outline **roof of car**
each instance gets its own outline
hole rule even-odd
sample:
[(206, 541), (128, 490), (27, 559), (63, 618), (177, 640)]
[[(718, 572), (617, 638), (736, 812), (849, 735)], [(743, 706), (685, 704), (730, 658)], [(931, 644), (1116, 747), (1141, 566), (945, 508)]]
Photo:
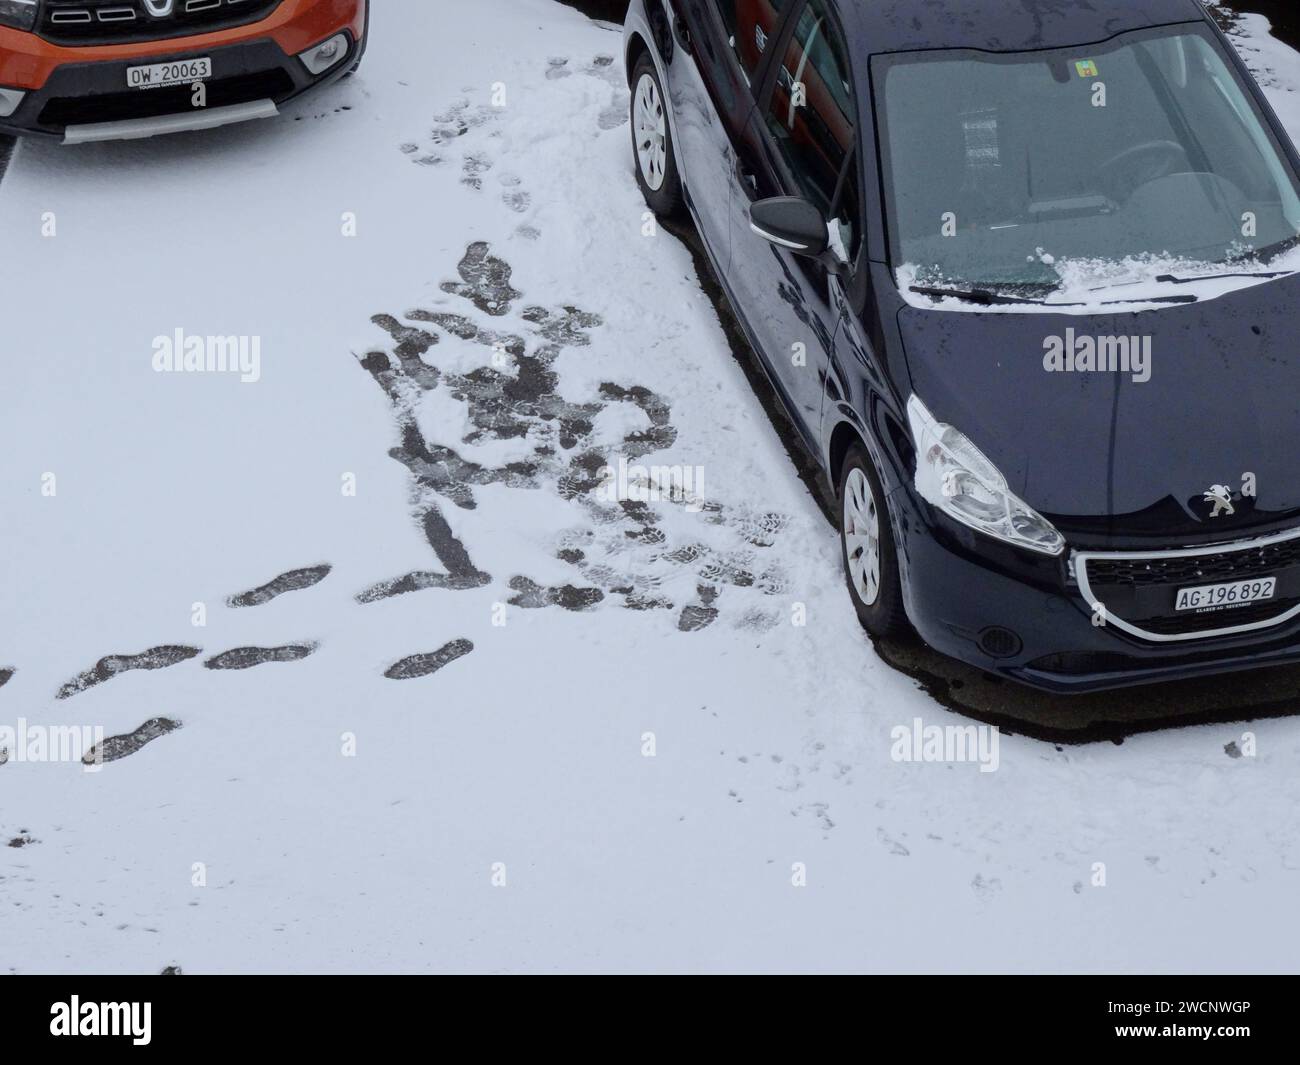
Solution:
[(1124, 32), (1155, 26), (1204, 19), (1204, 10), (1198, 0), (842, 0), (837, 4), (854, 51), (866, 53), (945, 48), (970, 48), (994, 51), (1016, 51), (1100, 42)]

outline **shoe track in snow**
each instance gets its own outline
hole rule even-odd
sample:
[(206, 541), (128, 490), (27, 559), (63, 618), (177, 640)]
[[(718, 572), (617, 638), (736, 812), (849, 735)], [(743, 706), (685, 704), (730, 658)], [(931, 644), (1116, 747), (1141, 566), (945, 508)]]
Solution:
[(303, 590), (314, 586), (324, 579), (331, 571), (332, 567), (328, 563), (316, 566), (289, 571), (278, 576), (266, 584), (246, 592), (227, 598), (227, 605), (232, 608), (242, 608), (262, 605), (286, 593)]
[[(784, 570), (768, 551), (781, 541), (790, 519), (778, 513), (736, 511), (710, 499), (613, 500), (600, 491), (607, 473), (621, 459), (633, 462), (673, 446), (677, 439), (669, 401), (644, 386), (601, 382), (594, 397), (579, 402), (567, 397), (555, 363), (566, 349), (589, 346), (602, 318), (573, 305), (550, 308), (525, 302), (509, 264), (479, 241), (469, 245), (457, 268), (458, 278), (439, 287), (447, 299), (397, 315), (381, 312), (371, 320), (388, 335), (389, 345), (364, 351), (358, 360), (393, 404), (398, 443), (389, 454), (408, 468), (415, 485), (417, 515), (446, 573), (420, 572), (398, 576), (366, 590), (358, 598), (365, 603), (422, 589), (476, 587), (492, 578), (473, 563), (466, 545), (446, 530), (440, 507), (444, 502), (468, 511), (477, 508), (476, 490), (487, 485), (551, 492), (572, 504), (577, 524), (556, 534), (555, 557), (574, 567), (581, 580), (549, 587), (520, 572), (508, 577), (512, 604), (529, 609), (553, 606), (588, 611), (613, 598), (629, 609), (678, 611), (677, 628), (690, 633), (706, 628), (729, 610), (720, 593), (727, 589), (733, 625), (759, 630), (779, 623), (781, 611), (770, 603), (790, 590)], [(468, 429), (456, 443), (431, 440), (422, 426), (421, 407), (439, 389), (464, 406)], [(644, 423), (611, 442), (597, 439), (597, 419), (619, 404), (637, 409)], [(463, 453), (496, 442), (523, 443), (518, 460), (488, 466)], [(478, 358), (482, 365), (455, 373), (447, 365), (462, 367)]]
[(162, 645), (137, 654), (121, 655), (110, 655), (100, 659), (91, 669), (85, 671), (62, 686), (57, 694), (57, 698), (66, 699), (105, 682), (122, 673), (135, 670), (155, 670), (169, 667), (193, 658), (202, 653), (200, 648), (177, 645)]

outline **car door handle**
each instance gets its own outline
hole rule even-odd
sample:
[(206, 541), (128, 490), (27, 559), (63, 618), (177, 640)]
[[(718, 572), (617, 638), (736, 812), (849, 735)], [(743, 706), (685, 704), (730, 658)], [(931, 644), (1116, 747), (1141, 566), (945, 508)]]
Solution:
[(738, 158), (735, 164), (735, 174), (740, 186), (751, 201), (758, 200), (758, 184), (755, 176), (742, 160)]
[(674, 13), (673, 18), (673, 29), (674, 35), (680, 47), (688, 54), (693, 54), (693, 43), (689, 29), (680, 14)]

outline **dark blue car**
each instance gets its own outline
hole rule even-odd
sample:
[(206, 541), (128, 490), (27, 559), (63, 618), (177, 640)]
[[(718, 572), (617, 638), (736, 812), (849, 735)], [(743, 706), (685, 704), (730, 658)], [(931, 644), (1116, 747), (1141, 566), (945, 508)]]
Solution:
[(847, 585), (865, 629), (882, 637), (912, 626), (931, 647), (983, 669), (1054, 691), (1081, 691), (1300, 660), (1300, 158), (1246, 68), (1197, 0), (633, 0), (625, 31), (637, 180), (656, 213), (689, 212), (731, 304), (799, 432), (837, 493)]

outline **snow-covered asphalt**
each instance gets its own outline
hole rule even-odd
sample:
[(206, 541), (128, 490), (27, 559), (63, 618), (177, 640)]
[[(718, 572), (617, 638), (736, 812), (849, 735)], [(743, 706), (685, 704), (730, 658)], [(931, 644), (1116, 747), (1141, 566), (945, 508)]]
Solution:
[[(686, 238), (650, 228), (631, 173), (619, 31), (550, 0), (383, 0), (362, 73), (268, 122), (161, 140), (78, 148), (23, 142), (0, 183), (5, 372), (0, 390), (0, 729), (101, 728), (106, 765), (28, 759), (15, 741), (0, 771), (0, 971), (818, 971), (1293, 970), (1300, 938), (1294, 922), (1246, 933), (1232, 914), (1287, 914), (1300, 872), (1296, 717), (1223, 723), (1245, 699), (1289, 715), (1300, 683), (1296, 671), (1070, 704), (1006, 691), (914, 647), (871, 647), (840, 585), (838, 546), (784, 430), (729, 332)], [(986, 766), (897, 759), (896, 728), (971, 725), (952, 705), (1029, 718), (1032, 727), (1000, 735)], [(177, 334), (256, 337), (256, 374), (158, 372), (155, 339)], [(600, 470), (622, 463), (692, 471), (692, 495), (678, 501), (616, 502), (601, 494)], [(1250, 18), (1244, 41), (1298, 135), (1300, 59)], [(1042, 731), (1123, 720), (1131, 730), (1191, 710), (1219, 722), (1142, 733), (1120, 744), (1044, 742)]]

